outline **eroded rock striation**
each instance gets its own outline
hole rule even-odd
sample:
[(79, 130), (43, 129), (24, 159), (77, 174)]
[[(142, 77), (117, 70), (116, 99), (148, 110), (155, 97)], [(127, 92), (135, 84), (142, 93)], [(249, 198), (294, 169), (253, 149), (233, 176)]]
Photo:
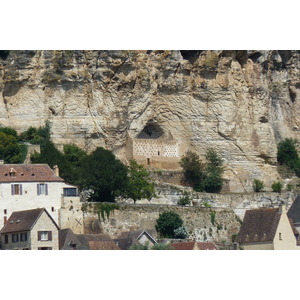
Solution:
[(277, 143), (284, 137), (300, 138), (300, 121), (299, 110), (300, 100), (299, 51), (12, 51), (6, 52), (0, 51), (0, 125), (11, 126), (20, 131), (26, 130), (30, 126), (43, 126), (47, 120), (50, 124), (52, 140), (57, 144), (75, 143), (89, 152), (99, 145), (111, 150), (123, 161), (129, 160), (127, 142), (140, 137), (175, 141), (178, 146), (179, 155), (183, 155), (188, 148), (203, 156), (207, 148), (212, 147), (224, 158), (225, 172), (224, 177), (229, 180), (229, 190), (235, 192), (251, 191), (253, 178), (263, 179), (267, 185), (280, 178), (276, 166)]

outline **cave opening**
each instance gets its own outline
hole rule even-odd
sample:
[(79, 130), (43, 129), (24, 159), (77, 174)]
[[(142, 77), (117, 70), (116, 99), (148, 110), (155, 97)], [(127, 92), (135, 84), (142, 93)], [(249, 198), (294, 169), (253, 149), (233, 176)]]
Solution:
[(0, 50), (0, 58), (3, 58), (1, 59), (6, 60), (8, 56), (10, 51), (8, 50)]
[(148, 123), (144, 128), (138, 135), (137, 138), (140, 139), (157, 139), (161, 138), (164, 134), (164, 132), (162, 128), (157, 124), (151, 123), (153, 122), (148, 122)]
[(192, 64), (196, 61), (200, 54), (201, 54), (202, 50), (180, 50), (181, 56), (182, 54), (183, 59), (187, 60)]

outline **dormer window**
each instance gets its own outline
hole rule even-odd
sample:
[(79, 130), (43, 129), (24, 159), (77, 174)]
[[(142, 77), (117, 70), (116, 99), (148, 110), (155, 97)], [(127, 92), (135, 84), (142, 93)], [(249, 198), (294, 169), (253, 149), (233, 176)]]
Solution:
[(11, 168), (9, 173), (11, 177), (15, 177), (16, 173), (16, 170), (13, 168)]

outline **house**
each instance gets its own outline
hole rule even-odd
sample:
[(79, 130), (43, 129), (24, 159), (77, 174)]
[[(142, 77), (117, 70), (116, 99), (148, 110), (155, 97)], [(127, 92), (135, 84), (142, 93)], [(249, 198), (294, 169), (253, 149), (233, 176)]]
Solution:
[(114, 240), (121, 249), (122, 250), (128, 250), (132, 245), (139, 244), (146, 245), (144, 244), (148, 243), (150, 247), (158, 243), (157, 242), (156, 239), (152, 236), (156, 235), (156, 231), (154, 230), (139, 230), (135, 231), (123, 232), (115, 239)]
[(59, 249), (62, 250), (120, 250), (116, 243), (109, 236), (102, 234), (74, 234), (71, 229), (64, 229), (59, 231)]
[(12, 212), (39, 208), (45, 208), (59, 226), (59, 209), (63, 206), (67, 199), (72, 199), (73, 202), (79, 202), (78, 191), (77, 187), (65, 183), (63, 179), (59, 175), (59, 170), (57, 166), (55, 166), (53, 171), (47, 164), (0, 164), (0, 229), (7, 221), (8, 216), (12, 214)]
[(59, 250), (59, 244), (58, 235), (59, 227), (45, 208), (38, 208), (36, 209), (13, 212), (0, 232), (1, 242), (1, 248), (4, 250)]
[(292, 219), (294, 225), (296, 229), (300, 232), (300, 195), (298, 195), (291, 206), (287, 213), (288, 217), (288, 218)]
[(218, 247), (212, 242), (198, 242), (192, 241), (194, 242), (185, 242), (171, 243), (170, 245), (177, 250), (218, 250)]
[(251, 210), (247, 210), (237, 238), (237, 241), (241, 247), (246, 250), (294, 250), (298, 249), (297, 246), (295, 234), (299, 233), (293, 227), (292, 222), (288, 218), (284, 204), (278, 208), (263, 208)]

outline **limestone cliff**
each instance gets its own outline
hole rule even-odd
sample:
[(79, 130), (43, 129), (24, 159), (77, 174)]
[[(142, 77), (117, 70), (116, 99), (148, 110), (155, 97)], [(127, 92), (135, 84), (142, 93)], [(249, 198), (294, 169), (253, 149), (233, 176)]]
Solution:
[(240, 192), (250, 190), (253, 178), (264, 179), (267, 184), (279, 178), (276, 167), (276, 145), (279, 140), (286, 137), (300, 138), (300, 116), (298, 115), (300, 102), (299, 51), (14, 51), (6, 52), (0, 51), (0, 125), (13, 127), (21, 132), (31, 126), (40, 126), (49, 121), (53, 141), (58, 144), (75, 143), (88, 151), (100, 146), (113, 150), (121, 159), (126, 160), (126, 145), (128, 140), (138, 137), (146, 126), (156, 126), (162, 137), (174, 139), (180, 144), (181, 154), (188, 148), (202, 155), (208, 147), (213, 147), (224, 159), (226, 168), (225, 177), (230, 179), (230, 191)]

